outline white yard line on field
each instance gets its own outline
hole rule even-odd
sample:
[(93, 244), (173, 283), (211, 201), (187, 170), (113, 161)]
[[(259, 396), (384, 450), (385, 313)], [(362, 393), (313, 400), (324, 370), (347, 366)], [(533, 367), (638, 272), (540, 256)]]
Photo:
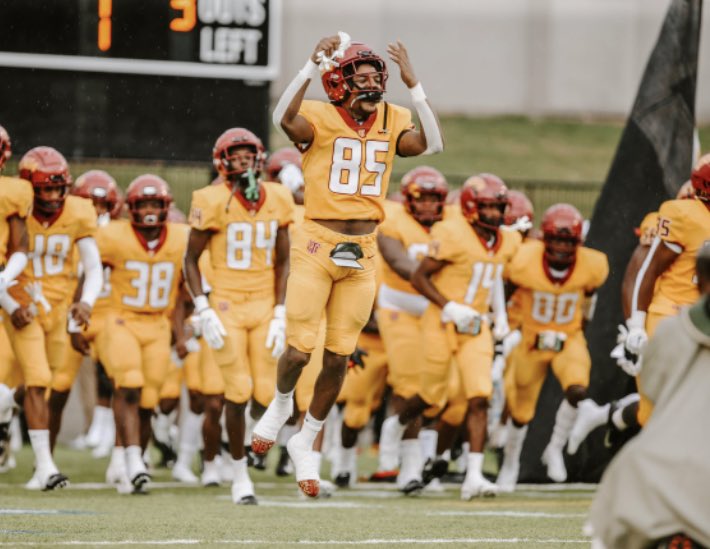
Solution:
[(272, 540), (224, 540), (190, 539), (149, 540), (85, 541), (74, 540), (62, 541), (49, 541), (45, 542), (27, 541), (0, 542), (0, 547), (5, 546), (105, 546), (180, 545), (216, 544), (259, 545), (269, 544), (282, 546), (287, 545), (325, 545), (329, 546), (342, 545), (379, 545), (402, 544), (410, 543), (427, 545), (432, 544), (493, 543), (549, 545), (554, 544), (590, 544), (589, 539), (575, 539), (553, 538), (546, 539), (526, 538), (401, 538), (388, 539), (380, 538), (378, 539), (348, 540), (302, 540), (294, 541)]
[(505, 510), (493, 510), (489, 511), (435, 511), (427, 512), (426, 515), (431, 516), (458, 516), (501, 517), (524, 518), (583, 518), (588, 515), (584, 513), (562, 513), (536, 512)]

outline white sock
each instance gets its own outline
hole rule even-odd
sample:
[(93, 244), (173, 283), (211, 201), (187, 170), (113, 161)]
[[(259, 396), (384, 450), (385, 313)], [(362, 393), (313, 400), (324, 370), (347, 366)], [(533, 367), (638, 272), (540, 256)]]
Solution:
[(125, 468), (126, 463), (125, 458), (125, 447), (120, 447), (115, 446), (112, 450), (110, 459), (109, 468), (115, 468), (121, 467)]
[(510, 418), (507, 422), (508, 434), (508, 439), (504, 448), (505, 462), (515, 463), (519, 463), (521, 453), (522, 449), (528, 429), (528, 425), (527, 424), (521, 427), (516, 427)]
[(298, 426), (285, 424), (281, 429), (277, 437), (277, 442), (279, 446), (285, 446), (291, 437), (298, 432)]
[(313, 452), (314, 460), (316, 463), (316, 471), (317, 469), (319, 476), (322, 462), (322, 453), (314, 450)]
[(467, 460), (467, 478), (469, 475), (482, 476), (482, 470), (483, 464), (484, 454), (479, 452), (469, 452)]
[(32, 448), (35, 456), (37, 469), (57, 469), (53, 461), (50, 449), (49, 433), (49, 429), (40, 429), (38, 430), (29, 430), (28, 432)]
[(145, 465), (142, 459), (142, 451), (140, 446), (136, 445), (132, 446), (125, 447), (125, 459), (129, 474), (133, 475), (139, 472), (145, 471)]
[(247, 463), (246, 456), (240, 459), (236, 459), (232, 458), (232, 467), (234, 475), (233, 482), (239, 483), (250, 482), (250, 480), (247, 469)]
[(422, 466), (421, 449), (420, 443), (418, 439), (406, 439), (401, 441), (400, 445), (401, 455), (401, 464), (400, 475), (402, 475), (405, 482), (407, 482), (415, 478), (420, 478)]
[(313, 417), (310, 412), (307, 412), (300, 433), (311, 448), (318, 434), (321, 430), (325, 420), (318, 420)]
[(349, 448), (341, 448), (340, 461), (337, 473), (352, 473), (356, 470), (357, 454), (357, 447), (353, 446), (355, 447)]
[(423, 460), (426, 461), (427, 459), (434, 458), (436, 453), (436, 448), (438, 440), (438, 432), (433, 429), (422, 429), (419, 433), (418, 437), (420, 442)]
[(549, 445), (557, 450), (561, 451), (566, 443), (577, 416), (578, 410), (574, 407), (565, 399), (563, 399), (557, 411), (552, 434)]
[(245, 411), (245, 420), (244, 443), (245, 446), (250, 446), (251, 444), (252, 432), (257, 420), (253, 419), (250, 412), (250, 407), (249, 405)]
[(187, 408), (180, 426), (180, 434), (177, 461), (180, 465), (190, 468), (195, 455), (196, 454), (200, 444), (202, 424), (204, 418), (203, 414), (196, 414)]
[(291, 403), (293, 399), (294, 389), (287, 393), (280, 393), (277, 388), (273, 401), (273, 403), (276, 409), (281, 413), (288, 413), (291, 409)]

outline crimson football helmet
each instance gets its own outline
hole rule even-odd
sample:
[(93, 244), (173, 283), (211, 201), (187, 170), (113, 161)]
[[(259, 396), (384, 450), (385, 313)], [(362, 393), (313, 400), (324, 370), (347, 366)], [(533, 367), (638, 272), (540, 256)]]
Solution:
[[(58, 151), (52, 147), (40, 146), (32, 149), (23, 156), (18, 165), (19, 177), (32, 183), (35, 193), (34, 203), (37, 210), (47, 213), (61, 212), (72, 182), (68, 164), (64, 156)], [(40, 191), (47, 189), (58, 189), (59, 193), (56, 198), (50, 199), (43, 198), (39, 196)]]
[[(404, 199), (405, 208), (421, 225), (430, 226), (442, 219), (448, 190), (448, 184), (443, 174), (434, 168), (426, 166), (420, 166), (411, 170), (404, 175), (401, 182), (400, 191)], [(436, 201), (429, 201), (419, 200), (425, 196), (433, 196)]]
[(680, 200), (681, 199), (691, 199), (695, 197), (695, 188), (694, 188), (691, 180), (688, 180), (680, 187), (677, 193), (675, 198)]
[(279, 174), (286, 164), (293, 164), (301, 168), (302, 166), (302, 161), (301, 154), (297, 148), (293, 147), (284, 147), (269, 155), (265, 167), (266, 180), (277, 183)]
[(0, 172), (7, 161), (12, 156), (11, 143), (10, 137), (7, 131), (0, 125)]
[[(148, 228), (163, 226), (167, 220), (169, 209), (173, 199), (168, 183), (158, 176), (150, 174), (146, 174), (137, 177), (129, 185), (126, 191), (126, 201), (129, 211), (131, 223), (136, 227)], [(157, 214), (148, 214), (141, 217), (138, 208), (141, 201), (154, 200), (159, 201), (161, 205)]]
[[(385, 61), (378, 55), (373, 52), (372, 48), (361, 42), (351, 42), (350, 46), (346, 49), (342, 58), (337, 61), (339, 65), (322, 75), (322, 83), (326, 93), (331, 102), (339, 104), (345, 100), (351, 93), (355, 92), (366, 99), (377, 102), (381, 100), (386, 90), (386, 83), (388, 74)], [(353, 81), (357, 66), (364, 63), (370, 64), (375, 67), (376, 73), (380, 75), (381, 83), (379, 87), (363, 88), (356, 86)]]
[(509, 201), (509, 205), (505, 213), (504, 220), (504, 224), (508, 226), (513, 226), (526, 225), (528, 230), (532, 227), (532, 223), (534, 219), (534, 211), (533, 204), (523, 192), (516, 190), (509, 190), (508, 195)]
[(246, 146), (252, 148), (255, 155), (252, 167), (253, 172), (256, 177), (260, 174), (263, 168), (266, 155), (264, 147), (261, 140), (252, 132), (244, 128), (232, 128), (225, 131), (216, 141), (213, 150), (213, 164), (218, 173), (228, 180), (234, 180), (246, 172), (247, 170), (240, 167), (235, 167), (232, 162), (236, 157), (233, 152), (237, 147)]
[(550, 265), (564, 267), (568, 266), (575, 262), (577, 247), (582, 243), (584, 219), (579, 211), (571, 204), (559, 203), (548, 208), (543, 216), (541, 226), (545, 248), (545, 258)]
[(122, 194), (114, 178), (109, 174), (102, 170), (91, 170), (79, 176), (75, 182), (71, 192), (73, 194), (85, 198), (91, 199), (94, 204), (103, 204), (112, 219), (117, 219), (120, 215), (123, 203), (123, 199)]
[[(483, 173), (469, 177), (464, 183), (460, 195), (461, 210), (465, 218), (471, 223), (475, 223), (488, 230), (497, 230), (504, 220), (504, 215), (509, 203), (508, 190), (505, 184), (497, 175)], [(479, 210), (481, 205), (492, 205), (499, 209), (501, 214), (499, 218), (491, 219), (481, 215)]]
[(691, 181), (697, 198), (701, 200), (710, 208), (710, 154), (704, 154), (697, 162), (691, 174)]

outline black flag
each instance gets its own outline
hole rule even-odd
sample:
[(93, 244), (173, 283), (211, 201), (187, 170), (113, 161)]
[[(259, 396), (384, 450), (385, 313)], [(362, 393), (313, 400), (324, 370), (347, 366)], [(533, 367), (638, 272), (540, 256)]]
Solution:
[[(635, 101), (593, 214), (586, 245), (607, 253), (611, 274), (599, 293), (596, 314), (586, 333), (593, 364), (590, 385), (589, 396), (601, 403), (620, 397), (627, 393), (632, 381), (608, 355), (616, 343), (617, 327), (624, 320), (621, 308), (621, 283), (629, 259), (638, 242), (634, 231), (647, 213), (657, 210), (662, 202), (674, 196), (680, 187), (690, 177), (695, 123), (695, 100), (702, 0), (672, 0), (658, 39), (647, 64)], [(543, 480), (546, 472), (539, 463), (539, 457), (550, 436), (556, 410), (561, 398), (559, 385), (548, 378), (541, 394), (536, 419), (528, 434), (521, 471), (521, 480)], [(568, 480), (598, 481), (609, 457), (599, 442), (591, 439), (568, 464)]]

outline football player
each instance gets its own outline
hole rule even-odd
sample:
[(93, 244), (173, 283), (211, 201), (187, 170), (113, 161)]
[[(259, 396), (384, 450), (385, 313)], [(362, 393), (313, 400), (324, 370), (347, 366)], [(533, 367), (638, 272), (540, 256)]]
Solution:
[[(95, 358), (95, 348), (93, 344), (98, 333), (103, 329), (110, 299), (109, 269), (104, 269), (102, 290), (97, 299), (92, 312), (91, 322), (87, 328), (70, 334), (71, 346), (67, 350), (62, 366), (52, 372), (52, 380), (49, 401), (49, 413), (50, 445), (53, 450), (61, 426), (62, 416), (70, 391), (85, 355), (91, 355)], [(97, 225), (106, 226), (110, 220), (118, 216), (122, 204), (121, 193), (113, 177), (101, 170), (91, 170), (78, 177), (71, 190), (72, 194), (92, 201), (97, 215)], [(97, 406), (93, 412), (102, 423), (102, 432), (99, 441), (103, 441), (95, 457), (106, 457), (113, 446), (115, 434), (110, 402), (104, 402), (105, 406)], [(96, 368), (103, 368), (99, 363)], [(83, 281), (78, 286), (82, 287)]]
[[(79, 331), (89, 323), (93, 305), (101, 290), (103, 283), (100, 258), (94, 235), (96, 228), (96, 213), (90, 201), (74, 196), (68, 196), (72, 181), (66, 160), (58, 151), (50, 147), (35, 147), (25, 154), (19, 164), (20, 177), (31, 182), (34, 192), (32, 216), (27, 221), (31, 260), (18, 279), (18, 284), (9, 289), (7, 316), (3, 321), (22, 371), (26, 386), (24, 406), (36, 459), (35, 473), (27, 488), (48, 490), (66, 485), (68, 479), (58, 471), (50, 454), (49, 413), (45, 393), (51, 382), (51, 372), (62, 368), (68, 340), (66, 331)], [(69, 308), (75, 244), (78, 249), (85, 276), (85, 282), (78, 298)]]
[[(406, 50), (401, 41), (388, 46), (388, 55), (399, 66), (401, 79), (409, 89), (422, 126), (422, 132), (413, 129), (410, 110), (383, 101), (388, 74), (385, 61), (364, 44), (350, 41), (348, 36), (343, 33), (320, 40), (310, 59), (284, 92), (273, 113), (273, 122), (302, 150), (305, 187), (306, 220), (294, 236), (286, 302), (288, 347), (280, 361), (276, 397), (254, 430), (252, 448), (263, 454), (274, 444), (278, 431), (292, 413), (292, 390), (314, 347), (323, 311), (327, 318), (325, 349), (322, 368), (317, 379), (313, 399), (300, 432), (289, 440), (288, 451), (295, 465), (297, 482), (306, 495), (316, 497), (319, 491), (319, 476), (312, 450), (314, 441), (342, 386), (348, 358), (355, 349), (359, 333), (369, 318), (376, 292), (374, 256), (376, 247), (375, 229), (384, 216), (383, 206), (395, 155), (410, 156), (443, 151), (443, 143), (437, 120), (415, 75)], [(312, 80), (321, 80), (330, 102), (304, 101), (306, 89)], [(327, 189), (321, 184), (324, 176), (328, 178)]]
[(111, 268), (111, 305), (103, 329), (96, 339), (99, 358), (115, 381), (114, 412), (116, 423), (116, 444), (107, 473), (108, 478), (119, 482), (119, 492), (127, 488), (140, 492), (151, 478), (141, 457), (151, 433), (151, 416), (158, 401), (160, 389), (169, 371), (171, 328), (167, 313), (174, 305), (181, 277), (181, 266), (187, 243), (187, 227), (166, 222), (172, 195), (168, 184), (158, 176), (146, 174), (135, 178), (127, 187), (126, 196), (130, 219), (113, 221), (99, 230), (97, 235), (103, 264)]
[[(216, 361), (221, 369), (225, 384), (225, 415), (234, 475), (231, 499), (238, 504), (255, 504), (254, 486), (248, 475), (244, 444), (245, 436), (245, 408), (251, 398), (253, 415), (260, 414), (273, 397), (277, 358), (284, 350), (286, 319), (284, 301), (289, 259), (288, 227), (293, 221), (294, 202), (289, 189), (279, 184), (259, 181), (265, 155), (261, 139), (244, 128), (231, 128), (217, 139), (213, 152), (214, 165), (221, 177), (221, 183), (194, 191), (190, 215), (191, 231), (185, 262), (186, 276), (195, 306), (195, 312), (200, 316), (202, 335), (213, 350)], [(213, 270), (212, 291), (208, 299), (204, 294), (198, 260), (204, 249), (209, 249)]]
[(508, 400), (513, 426), (510, 430), (505, 448), (504, 459), (497, 483), (501, 491), (512, 491), (517, 481), (520, 454), (529, 423), (533, 417), (538, 396), (550, 366), (562, 386), (565, 396), (557, 412), (551, 439), (542, 456), (549, 477), (556, 482), (563, 482), (567, 476), (562, 450), (567, 441), (577, 413), (577, 404), (586, 397), (591, 361), (582, 327), (593, 315), (597, 290), (608, 276), (608, 263), (604, 253), (581, 246), (583, 218), (576, 208), (568, 204), (555, 204), (545, 212), (541, 225), (544, 241), (530, 240), (523, 244), (508, 268), (508, 277), (512, 286), (517, 289), (521, 318), (521, 343), (514, 348), (510, 356), (514, 389)]
[[(508, 333), (502, 272), (518, 248), (521, 239), (517, 233), (499, 230), (508, 204), (507, 188), (500, 178), (491, 174), (479, 174), (468, 179), (460, 195), (462, 216), (455, 215), (433, 226), (428, 254), (420, 263), (411, 279), (413, 286), (431, 302), (424, 313), (421, 321), (426, 366), (421, 373), (420, 392), (405, 402), (399, 415), (387, 419), (383, 425), (381, 439), (388, 444), (401, 439), (409, 421), (431, 406), (442, 408), (446, 400), (452, 357), (459, 369), (464, 393), (468, 403), (467, 425), (470, 449), (467, 459), (467, 472), (461, 491), (462, 499), (467, 500), (480, 495), (496, 495), (496, 486), (483, 478), (482, 471), (488, 401), (492, 391), (491, 370), (493, 354), (493, 340), (500, 340)], [(489, 329), (487, 317), (492, 307), (495, 328)]]
[[(429, 303), (410, 283), (411, 276), (426, 255), (431, 238), (431, 227), (444, 218), (444, 208), (448, 190), (446, 179), (438, 170), (423, 165), (408, 171), (403, 177), (400, 189), (404, 200), (403, 204), (391, 210), (386, 220), (380, 225), (378, 233), (378, 246), (384, 260), (383, 282), (380, 286), (378, 294), (378, 323), (387, 353), (389, 370), (388, 381), (392, 388), (392, 404), (395, 412), (399, 413), (405, 400), (421, 393), (420, 379), (426, 364), (421, 333), (421, 318)], [(398, 483), (405, 493), (420, 488), (421, 458), (418, 438), (419, 422), (415, 420), (407, 427), (400, 445), (390, 448), (385, 440), (379, 446), (380, 460), (378, 470), (383, 471), (396, 469), (401, 455), (402, 461)]]
[[(5, 307), (7, 303), (6, 289), (24, 269), (27, 263), (28, 241), (26, 221), (31, 211), (33, 200), (32, 186), (26, 181), (1, 175), (7, 161), (12, 155), (10, 136), (4, 128), (0, 127), (0, 306)], [(0, 325), (0, 339), (2, 346), (0, 353), (0, 392), (5, 398), (0, 398), (0, 469), (10, 462), (10, 435), (9, 422), (13, 415), (14, 402), (9, 387), (15, 387), (17, 383), (17, 364), (5, 331), (4, 325)]]

